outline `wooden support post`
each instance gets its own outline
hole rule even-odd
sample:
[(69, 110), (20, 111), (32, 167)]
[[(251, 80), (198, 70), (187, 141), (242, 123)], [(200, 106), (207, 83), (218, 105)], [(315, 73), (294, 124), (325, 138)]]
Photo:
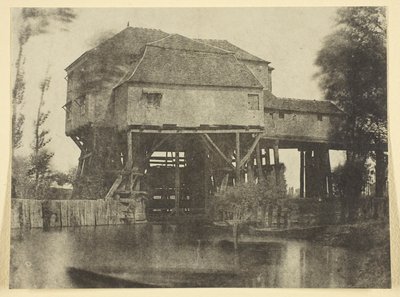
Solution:
[(300, 198), (304, 198), (305, 197), (304, 192), (304, 169), (305, 171), (304, 164), (305, 163), (304, 156), (304, 151), (302, 150), (300, 150)]
[(276, 180), (275, 180), (277, 185), (279, 184), (280, 172), (280, 166), (279, 153), (279, 149), (278, 142), (276, 142), (273, 146), (274, 154), (274, 158), (275, 176)]
[(262, 182), (264, 179), (262, 168), (261, 157), (261, 151), (259, 143), (257, 143), (256, 148), (256, 161), (257, 165), (258, 179), (258, 183)]
[(322, 150), (320, 146), (318, 146), (314, 151), (314, 156), (313, 160), (314, 168), (313, 173), (314, 177), (313, 181), (315, 192), (315, 196), (319, 199), (321, 199), (324, 195), (324, 170), (322, 170), (323, 166), (322, 165)]
[(180, 138), (177, 138), (175, 144), (175, 211), (176, 215), (179, 215), (180, 194), (180, 185), (181, 187), (180, 178), (180, 170), (179, 166), (180, 162), (179, 157), (179, 152), (181, 148), (180, 145)]
[(270, 158), (270, 148), (268, 147), (265, 148), (265, 154), (266, 166), (268, 169), (271, 163)]
[(240, 167), (240, 159), (241, 161), (240, 154), (240, 133), (237, 132), (236, 135), (236, 170), (236, 185), (237, 185), (241, 182)]
[(328, 193), (329, 197), (332, 198), (333, 196), (333, 192), (332, 175), (330, 161), (330, 157), (329, 150), (328, 148), (327, 154), (327, 158), (326, 163), (327, 161), (327, 175)]
[(127, 169), (131, 169), (129, 168), (132, 167), (133, 157), (133, 153), (132, 148), (133, 150), (132, 143), (132, 132), (130, 131), (128, 131), (127, 136), (127, 160), (126, 165), (127, 163)]
[(309, 198), (312, 197), (312, 185), (313, 181), (311, 180), (312, 174), (311, 175), (312, 165), (311, 167), (312, 159), (312, 151), (310, 150), (306, 150), (305, 153), (305, 197)]
[(209, 188), (209, 183), (210, 179), (209, 172), (209, 164), (208, 151), (205, 147), (204, 149), (204, 204), (206, 208), (208, 208), (208, 204)]
[(247, 163), (247, 179), (249, 183), (254, 183), (255, 178), (254, 177), (254, 158), (251, 156), (250, 156)]

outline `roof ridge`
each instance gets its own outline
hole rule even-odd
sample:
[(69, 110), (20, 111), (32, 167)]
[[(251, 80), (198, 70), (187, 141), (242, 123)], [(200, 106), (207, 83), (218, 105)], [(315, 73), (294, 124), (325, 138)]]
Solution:
[(235, 56), (233, 52), (220, 53), (216, 52), (207, 51), (199, 50), (188, 49), (184, 49), (169, 47), (165, 47), (152, 44), (149, 44), (145, 46), (147, 47), (148, 46), (163, 49), (177, 51), (189, 52), (198, 53), (202, 53), (210, 55), (231, 55)]
[(330, 100), (320, 99), (309, 99), (299, 98), (287, 97), (283, 97), (279, 96), (278, 98), (276, 95), (276, 98), (281, 99), (291, 100), (302, 101), (309, 101), (313, 102), (317, 101), (321, 102), (328, 101)]
[(162, 38), (158, 40), (156, 40), (148, 43), (147, 42), (145, 46), (154, 44), (155, 43), (159, 42), (163, 40), (172, 37), (170, 36), (178, 35), (174, 33), (175, 34), (172, 34), (166, 33), (168, 34), (169, 34), (169, 35)]
[[(155, 41), (146, 44), (146, 46), (152, 46), (162, 48), (177, 50), (181, 50), (189, 52), (202, 52), (220, 54), (234, 54), (234, 52), (212, 45), (199, 41), (193, 38), (188, 37), (177, 33), (174, 33)], [(170, 38), (174, 37), (175, 36), (182, 38), (186, 40), (194, 43), (199, 44), (204, 47), (212, 49), (215, 49), (219, 51), (222, 51), (224, 53), (217, 53), (205, 50), (195, 49), (180, 48), (176, 48), (171, 46), (157, 46), (157, 43), (167, 39)]]
[(219, 50), (221, 50), (227, 53), (230, 53), (235, 54), (231, 51), (229, 51), (213, 45), (207, 44), (205, 43), (192, 38), (190, 38), (191, 40), (195, 42), (200, 43), (207, 46), (218, 49)]

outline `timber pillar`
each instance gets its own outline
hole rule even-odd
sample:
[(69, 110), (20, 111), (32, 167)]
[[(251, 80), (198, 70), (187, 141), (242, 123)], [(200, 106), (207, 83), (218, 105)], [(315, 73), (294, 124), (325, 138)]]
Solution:
[(235, 138), (235, 149), (236, 147), (235, 154), (236, 156), (235, 161), (236, 165), (235, 170), (235, 181), (236, 185), (241, 183), (241, 173), (240, 166), (241, 158), (240, 137), (240, 133), (236, 133)]
[(277, 142), (275, 142), (273, 146), (274, 158), (275, 180), (277, 185), (279, 184), (280, 180), (280, 167), (279, 150), (279, 143)]
[(305, 181), (304, 173), (305, 169), (305, 161), (304, 152), (303, 150), (299, 150), (300, 152), (300, 198), (304, 198), (305, 197), (305, 193), (304, 189)]

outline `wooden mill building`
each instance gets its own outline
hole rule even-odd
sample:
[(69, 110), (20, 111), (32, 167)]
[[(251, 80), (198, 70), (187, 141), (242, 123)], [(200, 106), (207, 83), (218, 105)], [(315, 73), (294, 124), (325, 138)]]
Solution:
[(75, 188), (76, 195), (89, 196), (93, 199), (135, 199), (142, 207), (145, 196), (155, 203), (163, 201), (163, 209), (177, 213), (204, 209), (205, 203), (210, 195), (245, 180), (259, 178), (265, 174), (270, 163), (270, 148), (274, 152), (273, 156), (276, 172), (279, 172), (279, 148), (295, 148), (299, 150), (301, 162), (300, 182), (301, 186), (301, 196), (328, 196), (331, 192), (329, 157), (328, 150), (340, 145), (331, 141), (331, 131), (341, 120), (343, 113), (332, 103), (324, 101), (302, 100), (275, 97), (272, 93), (271, 67), (269, 62), (259, 58), (224, 40), (210, 40), (192, 39), (176, 34), (168, 34), (159, 30), (129, 27), (84, 54), (66, 68), (68, 81), (66, 109), (66, 133), (81, 150), (78, 169), (78, 182)]

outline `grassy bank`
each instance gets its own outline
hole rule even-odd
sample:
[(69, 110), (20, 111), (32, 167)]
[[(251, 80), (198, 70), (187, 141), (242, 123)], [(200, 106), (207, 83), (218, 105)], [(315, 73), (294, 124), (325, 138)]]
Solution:
[(359, 261), (353, 264), (357, 267), (356, 271), (354, 287), (373, 287), (386, 288), (390, 287), (390, 241), (389, 226), (387, 222), (373, 221), (346, 225), (329, 226), (324, 233), (320, 234), (313, 239), (313, 241), (325, 245), (347, 248), (355, 252), (359, 257)]

